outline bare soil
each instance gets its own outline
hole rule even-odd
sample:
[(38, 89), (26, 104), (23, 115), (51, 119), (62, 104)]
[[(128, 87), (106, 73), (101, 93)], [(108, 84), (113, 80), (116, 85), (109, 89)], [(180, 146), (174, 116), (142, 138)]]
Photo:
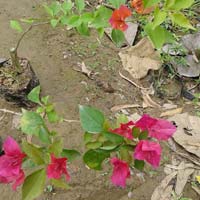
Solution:
[[(122, 68), (118, 55), (118, 49), (113, 45), (109, 39), (105, 37), (101, 42), (97, 41), (95, 32), (93, 32), (89, 38), (79, 36), (75, 31), (67, 31), (63, 28), (53, 29), (47, 25), (39, 27), (35, 27), (24, 39), (19, 49), (19, 56), (30, 60), (32, 66), (40, 81), (43, 95), (50, 95), (56, 106), (58, 113), (68, 119), (78, 119), (78, 104), (95, 106), (111, 116), (116, 113), (111, 113), (110, 108), (116, 105), (123, 104), (142, 104), (142, 99), (140, 90), (127, 82), (120, 77), (118, 73)], [(52, 193), (46, 193), (38, 199), (48, 200), (59, 200), (63, 199), (76, 200), (114, 200), (119, 199), (124, 200), (128, 199), (127, 195), (129, 191), (133, 191), (133, 200), (150, 200), (153, 191), (165, 176), (162, 166), (157, 171), (153, 171), (153, 175), (148, 172), (144, 173), (145, 182), (135, 176), (130, 180), (126, 189), (120, 189), (111, 185), (109, 178), (110, 174), (104, 176), (103, 172), (97, 172), (87, 169), (82, 162), (79, 160), (69, 166), (70, 173), (72, 178), (70, 190), (56, 190)], [(41, 4), (46, 1), (40, 0), (22, 0), (18, 1), (14, 0), (0, 0), (0, 57), (9, 57), (8, 49), (14, 45), (19, 37), (9, 26), (9, 20), (35, 16), (46, 17)], [(79, 124), (65, 124), (60, 124), (55, 127), (64, 139), (66, 148), (76, 148), (83, 153), (84, 147), (82, 141), (83, 132)], [(0, 134), (4, 139), (7, 135), (11, 135), (19, 141), (23, 135), (13, 127), (13, 116), (6, 113), (0, 121)], [(73, 69), (82, 61), (93, 70), (98, 73), (98, 79), (106, 85), (110, 84), (114, 90), (114, 93), (110, 93), (95, 81), (76, 71)], [(20, 189), (16, 192), (12, 192), (10, 186), (1, 185), (0, 190), (1, 195), (0, 199), (13, 200), (20, 200)], [(141, 114), (145, 112), (157, 117), (160, 115), (161, 110), (149, 108), (145, 110), (141, 108), (129, 109), (129, 113), (136, 113)], [(0, 108), (6, 108), (15, 111), (21, 111), (18, 106), (8, 103), (4, 99), (0, 99)], [(199, 199), (194, 191), (187, 187), (184, 196), (195, 200)], [(163, 160), (162, 165), (166, 162), (170, 163), (170, 159), (172, 154), (166, 147), (165, 149), (168, 160)], [(141, 83), (145, 86), (150, 85), (151, 78), (148, 78)], [(155, 96), (155, 100), (161, 103), (167, 102), (167, 99), (157, 99)], [(181, 100), (175, 103), (183, 107), (184, 101)]]

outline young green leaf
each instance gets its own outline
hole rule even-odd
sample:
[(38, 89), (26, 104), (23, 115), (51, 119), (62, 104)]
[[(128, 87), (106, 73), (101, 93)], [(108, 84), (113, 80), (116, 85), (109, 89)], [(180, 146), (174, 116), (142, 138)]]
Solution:
[(89, 36), (90, 34), (88, 26), (86, 23), (82, 23), (81, 25), (76, 27), (78, 32), (82, 35), (85, 36)]
[(152, 28), (154, 29), (165, 21), (166, 17), (167, 17), (167, 13), (164, 11), (162, 11), (158, 8), (156, 8), (154, 12), (154, 19)]
[(19, 33), (23, 32), (23, 30), (19, 22), (15, 20), (11, 20), (10, 23), (11, 28), (19, 32)]
[(55, 140), (49, 147), (49, 153), (52, 153), (57, 157), (60, 155), (63, 149), (63, 140), (61, 139), (57, 140)]
[(173, 23), (178, 25), (184, 28), (189, 29), (195, 30), (195, 29), (191, 24), (187, 18), (183, 13), (174, 13), (170, 15), (170, 17)]
[(148, 138), (148, 131), (142, 131), (139, 136), (139, 140), (144, 140)]
[(67, 0), (63, 2), (61, 6), (61, 8), (64, 13), (65, 14), (66, 14), (73, 8), (73, 4), (71, 0)]
[(93, 142), (90, 142), (86, 144), (86, 147), (89, 149), (97, 149), (102, 146), (102, 143), (97, 141)]
[(122, 123), (127, 123), (128, 121), (128, 117), (125, 115), (123, 114), (119, 114), (121, 115), (117, 116), (116, 124), (116, 128), (119, 128)]
[(108, 138), (106, 139), (110, 141), (114, 144), (119, 144), (123, 142), (124, 140), (125, 139), (121, 136), (117, 134), (109, 132), (103, 131), (102, 134), (105, 138)]
[(192, 3), (193, 5), (195, 1), (193, 0), (172, 0), (174, 1), (170, 0), (167, 0), (167, 5), (166, 3), (167, 8), (168, 8), (179, 11), (179, 10), (188, 8), (192, 6)]
[(80, 115), (81, 124), (84, 130), (90, 133), (99, 133), (103, 131), (104, 121), (105, 123), (105, 118), (103, 114), (98, 110), (94, 108), (88, 106), (84, 106), (80, 105), (79, 107), (79, 111)]
[(41, 142), (48, 144), (50, 144), (51, 140), (50, 139), (50, 133), (49, 133), (47, 128), (43, 125), (43, 126), (40, 127), (39, 134), (38, 136)]
[(140, 129), (141, 128), (133, 127), (132, 132), (134, 138), (138, 138), (140, 134)]
[(128, 162), (126, 163), (131, 163), (132, 159), (132, 156), (129, 151), (128, 148), (121, 146), (120, 151), (120, 157), (122, 160)]
[(145, 163), (144, 161), (140, 160), (135, 160), (134, 163), (134, 167), (139, 170), (141, 170), (139, 171), (143, 170)]
[(123, 32), (119, 30), (115, 29), (113, 29), (111, 35), (111, 37), (113, 41), (117, 46), (118, 47), (120, 47), (123, 43), (125, 41), (125, 37)]
[(54, 12), (53, 11), (49, 6), (45, 5), (43, 5), (44, 8), (47, 13), (52, 17), (54, 16)]
[(97, 170), (101, 170), (102, 169), (102, 165), (101, 167), (103, 161), (110, 156), (110, 153), (106, 151), (102, 150), (89, 150), (84, 154), (83, 159), (85, 163), (89, 168)]
[(81, 154), (77, 151), (72, 149), (63, 149), (62, 153), (61, 154), (62, 157), (66, 157), (67, 158), (69, 162), (71, 162), (76, 159), (80, 157)]
[(85, 6), (85, 1), (83, 0), (75, 0), (75, 3), (77, 8), (80, 13), (84, 10)]
[(84, 142), (85, 144), (92, 141), (93, 137), (93, 134), (86, 132), (85, 131), (84, 138)]
[(27, 97), (28, 97), (28, 100), (32, 101), (32, 102), (40, 104), (41, 103), (40, 100), (40, 92), (41, 88), (42, 87), (38, 86), (34, 88), (33, 88), (30, 93), (29, 93)]
[(34, 172), (28, 176), (26, 178), (23, 185), (22, 190), (22, 200), (34, 200), (36, 198), (43, 192), (45, 184), (46, 176), (46, 171), (45, 169), (41, 169), (39, 170)]
[(64, 189), (69, 189), (70, 187), (66, 182), (61, 179), (51, 179), (52, 186), (53, 185), (56, 187)]
[(51, 19), (51, 21), (50, 22), (52, 27), (55, 28), (59, 22), (59, 20), (55, 19)]

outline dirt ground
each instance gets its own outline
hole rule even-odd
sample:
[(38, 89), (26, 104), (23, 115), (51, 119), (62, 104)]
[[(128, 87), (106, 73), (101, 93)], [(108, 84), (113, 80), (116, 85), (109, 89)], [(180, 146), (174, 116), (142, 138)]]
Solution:
[[(99, 43), (94, 32), (90, 38), (82, 37), (72, 31), (68, 32), (62, 28), (54, 30), (48, 25), (35, 28), (26, 36), (19, 49), (19, 55), (29, 59), (40, 81), (43, 95), (50, 95), (55, 103), (58, 113), (68, 119), (78, 119), (78, 104), (89, 105), (95, 106), (109, 115), (115, 115), (109, 109), (115, 105), (124, 104), (141, 104), (142, 100), (140, 90), (119, 77), (118, 72), (122, 67), (119, 61), (118, 52), (117, 48), (106, 37)], [(132, 191), (134, 200), (149, 200), (153, 191), (159, 184), (165, 175), (162, 166), (152, 174), (146, 172), (144, 175), (145, 182), (136, 176), (132, 177), (128, 184), (127, 188), (123, 190), (112, 186), (109, 179), (109, 175), (103, 175), (103, 172), (97, 172), (87, 169), (79, 159), (69, 168), (72, 178), (70, 190), (57, 190), (53, 193), (46, 193), (38, 199), (47, 200), (59, 200), (63, 199), (78, 200), (114, 200), (119, 199), (123, 200), (128, 199), (127, 195), (129, 191)], [(9, 20), (35, 16), (46, 17), (43, 8), (37, 5), (46, 2), (41, 0), (22, 0), (18, 1), (14, 0), (0, 0), (0, 57), (8, 57), (8, 49), (15, 44), (19, 35), (9, 27)], [(70, 124), (64, 123), (53, 127), (58, 130), (64, 139), (66, 148), (75, 148), (83, 152), (84, 148), (82, 142), (82, 138), (83, 132), (79, 124)], [(102, 81), (106, 84), (110, 83), (115, 90), (115, 93), (109, 93), (94, 81), (89, 79), (84, 75), (72, 69), (77, 66), (77, 63), (82, 61), (93, 70), (98, 73), (98, 79)], [(13, 115), (6, 114), (0, 122), (0, 134), (4, 139), (7, 135), (11, 135), (19, 141), (22, 136), (12, 125)], [(11, 192), (11, 187), (1, 185), (0, 189), (1, 199), (12, 200), (16, 200), (20, 199), (20, 189), (16, 192)], [(136, 113), (140, 114), (147, 112), (157, 118), (161, 111), (157, 109), (146, 109), (138, 108), (136, 109), (129, 109), (129, 113)], [(20, 111), (20, 108), (5, 101), (0, 98), (0, 108), (6, 108), (15, 111)], [(187, 186), (184, 196), (195, 200), (200, 198)], [(148, 77), (143, 83), (144, 87), (150, 85)], [(171, 153), (167, 149), (168, 160), (163, 162), (170, 162)], [(167, 102), (167, 100), (154, 98), (161, 103)], [(183, 105), (182, 99), (178, 104)]]

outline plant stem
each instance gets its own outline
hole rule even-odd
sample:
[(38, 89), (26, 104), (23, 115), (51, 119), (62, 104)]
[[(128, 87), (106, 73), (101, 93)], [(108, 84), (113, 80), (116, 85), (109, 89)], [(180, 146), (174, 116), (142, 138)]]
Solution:
[(32, 25), (28, 27), (21, 36), (18, 41), (15, 48), (11, 48), (10, 51), (10, 53), (12, 64), (15, 68), (17, 73), (22, 73), (23, 70), (22, 67), (19, 62), (19, 58), (17, 52), (19, 47), (21, 43), (21, 42), (25, 36), (33, 27), (41, 25), (47, 24), (50, 22), (37, 22), (39, 23), (31, 24)]

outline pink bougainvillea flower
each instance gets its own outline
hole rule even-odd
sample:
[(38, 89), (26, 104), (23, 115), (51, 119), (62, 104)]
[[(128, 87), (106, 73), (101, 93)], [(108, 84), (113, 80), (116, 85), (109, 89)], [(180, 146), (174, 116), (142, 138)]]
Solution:
[(17, 186), (21, 185), (24, 181), (25, 176), (23, 170), (21, 169), (23, 160), (26, 156), (20, 149), (19, 145), (16, 142), (12, 137), (8, 137), (5, 141), (3, 145), (4, 155), (3, 154), (0, 158), (0, 183), (10, 183), (14, 182), (13, 186), (13, 190), (16, 190)]
[(55, 154), (51, 154), (51, 163), (48, 165), (47, 170), (47, 174), (48, 178), (59, 179), (61, 178), (62, 174), (64, 174), (66, 178), (67, 182), (68, 181), (70, 180), (70, 175), (68, 174), (67, 167), (67, 158), (57, 158), (53, 155)]
[(143, 160), (147, 162), (153, 166), (155, 168), (157, 168), (159, 165), (161, 157), (161, 152), (162, 150), (159, 143), (154, 142), (145, 140), (141, 140), (137, 145), (134, 152), (134, 158), (138, 160)]
[(109, 21), (111, 25), (114, 29), (119, 29), (117, 30), (125, 31), (128, 27), (129, 26), (125, 23), (125, 19), (130, 16), (131, 16), (132, 13), (131, 12), (126, 6), (122, 5), (121, 5), (119, 9), (114, 10), (111, 17)]
[(149, 134), (150, 137), (153, 137), (159, 140), (168, 140), (176, 131), (176, 127), (170, 122), (166, 120), (153, 118), (146, 114), (144, 114), (135, 124), (135, 126), (140, 128), (142, 131), (147, 130)]
[(130, 171), (129, 166), (126, 162), (119, 159), (115, 157), (111, 159), (111, 163), (114, 167), (113, 172), (111, 178), (112, 183), (117, 186), (119, 186), (123, 188), (126, 186), (126, 179), (130, 177)]
[(121, 124), (120, 127), (113, 130), (109, 130), (113, 133), (115, 133), (125, 137), (131, 140), (133, 139), (132, 131), (132, 127), (134, 124), (134, 122), (132, 121), (127, 122), (129, 123)]

